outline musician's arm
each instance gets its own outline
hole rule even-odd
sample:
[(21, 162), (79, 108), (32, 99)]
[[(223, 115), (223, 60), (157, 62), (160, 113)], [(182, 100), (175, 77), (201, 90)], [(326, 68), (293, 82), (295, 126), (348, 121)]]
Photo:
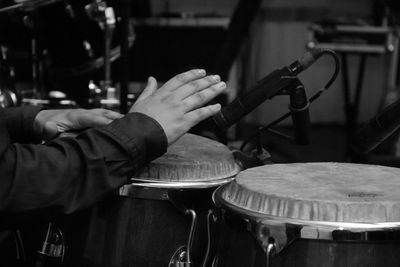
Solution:
[(6, 226), (15, 225), (16, 221), (21, 221), (34, 213), (36, 218), (45, 217), (50, 214), (70, 213), (89, 206), (127, 182), (132, 171), (164, 153), (167, 147), (167, 141), (164, 131), (155, 120), (143, 114), (137, 113), (130, 113), (123, 118), (116, 120), (104, 128), (92, 129), (88, 130), (74, 138), (61, 138), (53, 140), (45, 145), (13, 144), (4, 125), (0, 127), (0, 168), (1, 172), (0, 203), (0, 226)]

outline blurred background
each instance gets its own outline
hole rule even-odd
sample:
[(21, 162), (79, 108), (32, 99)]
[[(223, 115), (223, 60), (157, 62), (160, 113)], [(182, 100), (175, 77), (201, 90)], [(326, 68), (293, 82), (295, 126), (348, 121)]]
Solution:
[[(275, 162), (337, 161), (358, 161), (398, 166), (400, 149), (398, 133), (393, 134), (377, 149), (365, 155), (354, 155), (349, 148), (359, 128), (396, 100), (399, 92), (398, 79), (398, 28), (400, 20), (400, 4), (393, 0), (323, 0), (256, 0), (252, 1), (238, 0), (110, 0), (106, 1), (68, 0), (0, 0), (0, 41), (1, 51), (0, 71), (1, 106), (42, 105), (59, 108), (72, 107), (104, 107), (126, 112), (144, 87), (148, 76), (154, 76), (162, 83), (177, 74), (191, 68), (205, 68), (208, 72), (219, 74), (228, 84), (227, 93), (216, 100), (224, 105), (245, 94), (261, 79), (273, 71), (288, 65), (300, 57), (308, 50), (316, 47), (332, 49), (336, 52), (342, 65), (340, 74), (331, 87), (309, 106), (310, 128), (309, 145), (299, 145), (278, 135), (267, 132), (258, 135), (258, 143), (270, 153)], [(277, 95), (262, 104), (223, 134), (223, 139), (229, 146), (238, 147), (261, 126), (266, 125), (290, 110), (288, 95)], [(334, 71), (334, 61), (329, 57), (322, 57), (299, 76), (309, 98), (325, 85)], [(293, 136), (293, 121), (288, 118), (274, 127), (280, 131)], [(200, 134), (211, 132), (206, 126), (199, 126), (195, 131)]]

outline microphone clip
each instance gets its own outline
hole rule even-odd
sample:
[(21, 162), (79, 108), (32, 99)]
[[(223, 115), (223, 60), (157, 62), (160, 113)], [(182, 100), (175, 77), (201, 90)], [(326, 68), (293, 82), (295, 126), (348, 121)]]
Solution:
[[(297, 145), (309, 145), (310, 126), (309, 109), (310, 103), (307, 97), (305, 87), (297, 77), (291, 77), (290, 82), (285, 88), (280, 91), (277, 95), (288, 95), (290, 99), (289, 109), (291, 114), (293, 125), (294, 131), (294, 137), (289, 139)], [(277, 133), (275, 130), (275, 134)]]

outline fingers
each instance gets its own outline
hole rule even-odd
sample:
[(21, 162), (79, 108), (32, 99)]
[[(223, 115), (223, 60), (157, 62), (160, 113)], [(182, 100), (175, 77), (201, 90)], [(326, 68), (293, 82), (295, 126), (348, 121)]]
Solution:
[(122, 118), (124, 115), (114, 111), (101, 108), (96, 108), (98, 109), (89, 109), (91, 110), (80, 109), (74, 110), (77, 112), (73, 115), (76, 117), (82, 116), (86, 116), (90, 118), (90, 115), (97, 116), (103, 116), (111, 120)]
[(112, 122), (113, 120), (118, 119), (124, 117), (120, 113), (109, 110), (103, 109), (96, 109), (88, 110), (82, 109), (78, 109), (73, 111), (70, 115), (63, 120), (57, 121), (57, 125), (65, 127), (66, 131), (74, 130), (78, 130), (95, 127), (100, 127), (105, 126)]
[(84, 122), (84, 126), (86, 126), (82, 128), (88, 128), (105, 126), (112, 122), (114, 120), (105, 116), (99, 115), (95, 115), (93, 116), (87, 117), (85, 121)]
[(169, 91), (173, 91), (185, 84), (198, 79), (204, 77), (206, 74), (205, 70), (201, 69), (195, 69), (177, 75), (168, 81), (162, 86), (163, 90)]
[(57, 125), (55, 122), (49, 121), (45, 123), (43, 127), (44, 128), (43, 130), (42, 139), (45, 140), (49, 140), (54, 138), (59, 134), (59, 130)]
[(210, 101), (225, 90), (226, 86), (225, 82), (220, 82), (216, 84), (215, 84), (208, 88), (201, 91), (195, 93), (185, 99), (184, 98), (183, 104), (186, 113), (187, 112), (193, 110), (202, 106)]
[(184, 99), (190, 96), (199, 91), (201, 91), (221, 81), (221, 79), (219, 75), (211, 75), (188, 83), (175, 90), (174, 93), (179, 100)]
[(95, 117), (92, 122), (93, 124), (92, 128), (93, 127), (99, 126), (103, 126), (107, 125), (113, 121), (114, 120), (106, 117), (100, 116), (96, 117)]
[(208, 105), (208, 106), (197, 109), (186, 114), (186, 117), (187, 121), (192, 125), (189, 127), (192, 127), (199, 123), (199, 122), (208, 118), (218, 113), (221, 109), (221, 105), (219, 104), (215, 104), (213, 105)]
[(117, 112), (110, 110), (103, 109), (103, 111), (102, 115), (108, 119), (113, 120), (118, 119), (123, 117), (124, 115), (121, 114)]
[(158, 88), (157, 81), (154, 77), (149, 77), (147, 83), (146, 87), (145, 88), (142, 92), (137, 100), (137, 102), (142, 100), (148, 97), (154, 93), (157, 89)]

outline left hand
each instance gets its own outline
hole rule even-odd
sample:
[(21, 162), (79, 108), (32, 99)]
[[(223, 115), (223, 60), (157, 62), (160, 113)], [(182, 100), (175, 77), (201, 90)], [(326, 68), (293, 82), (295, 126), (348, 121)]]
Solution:
[(34, 121), (34, 132), (44, 140), (49, 140), (56, 137), (59, 134), (66, 131), (82, 130), (87, 128), (104, 126), (110, 123), (114, 120), (124, 116), (114, 111), (103, 109), (93, 109), (89, 110), (83, 109), (62, 109), (60, 110), (43, 110), (38, 113)]

